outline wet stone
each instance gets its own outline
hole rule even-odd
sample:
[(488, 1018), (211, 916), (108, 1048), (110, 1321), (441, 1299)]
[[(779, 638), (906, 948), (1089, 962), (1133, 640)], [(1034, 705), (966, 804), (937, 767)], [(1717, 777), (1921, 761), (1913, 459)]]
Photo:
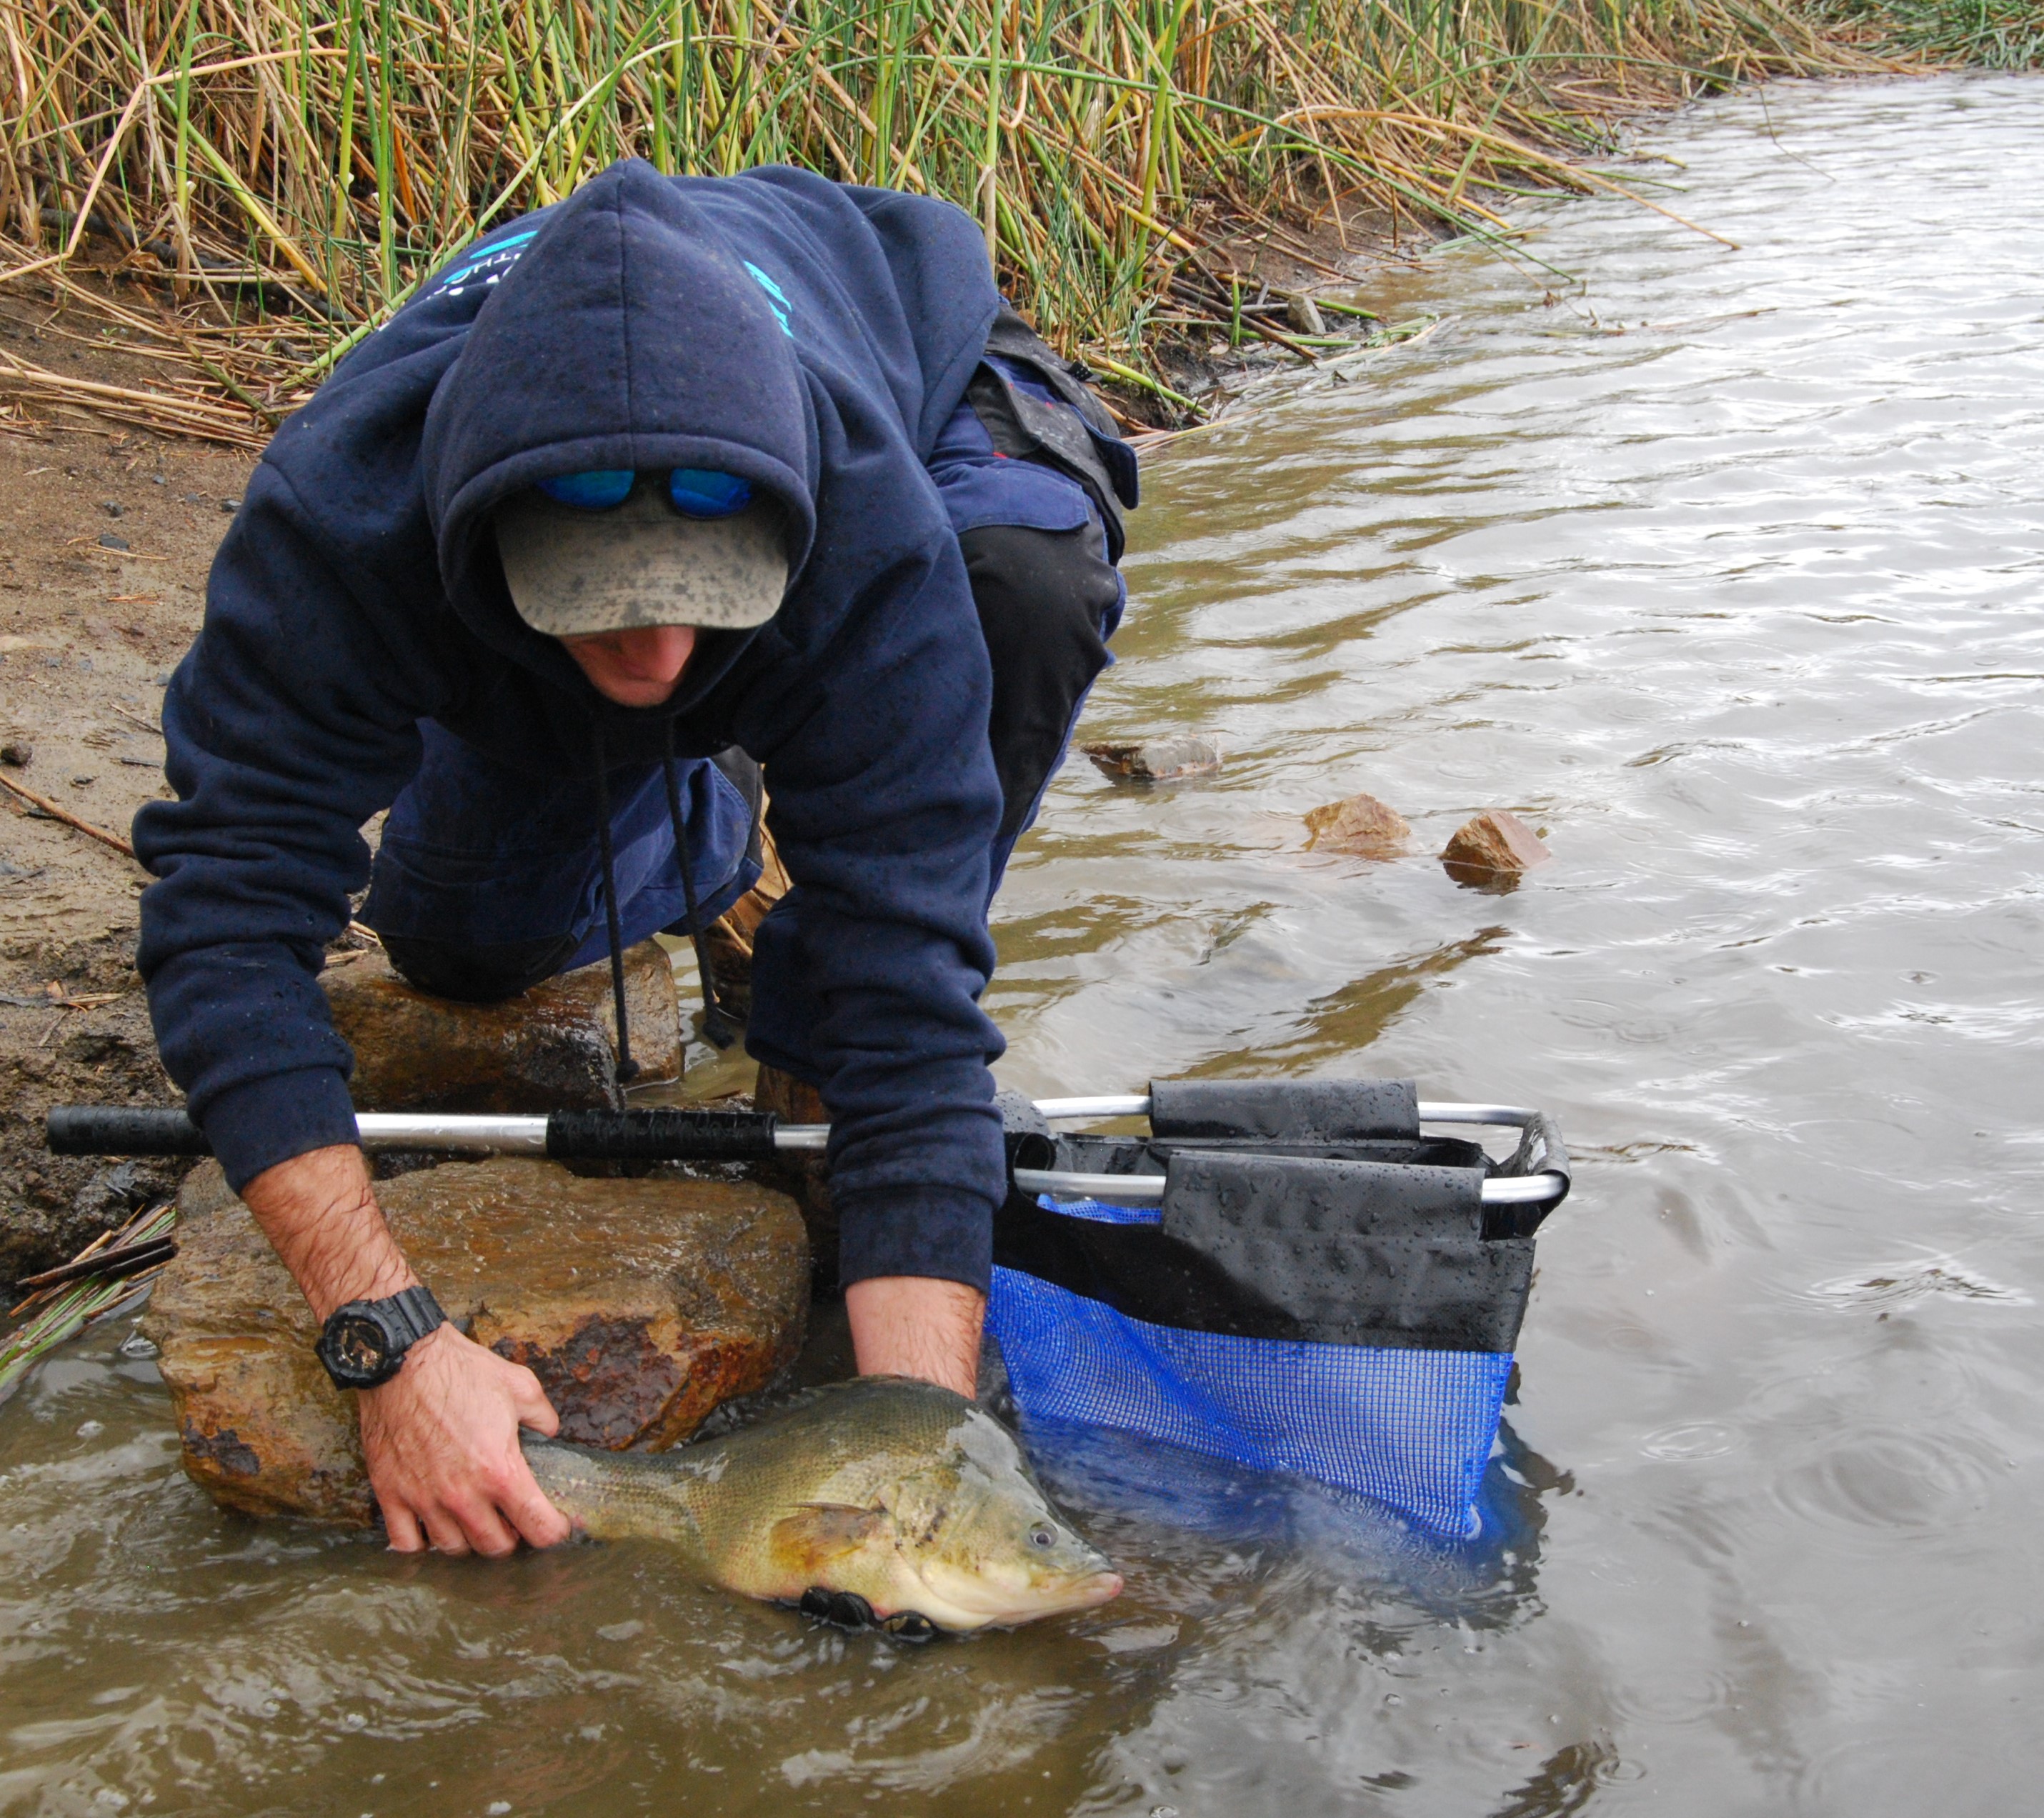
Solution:
[(1404, 851), (1412, 829), (1404, 817), (1377, 798), (1362, 792), (1312, 810), (1304, 816), (1308, 849), (1381, 859), (1394, 858)]
[(1219, 771), (1224, 760), (1218, 744), (1210, 738), (1197, 736), (1181, 736), (1143, 741), (1089, 743), (1080, 748), (1105, 775), (1144, 781), (1166, 781)]
[(1303, 292), (1291, 295), (1286, 301), (1286, 317), (1289, 327), (1296, 333), (1318, 336), (1327, 334), (1324, 319), (1314, 299)]
[[(404, 983), (379, 951), (328, 969), (323, 977), (336, 1028), (355, 1051), (352, 1097), (361, 1110), (522, 1113), (620, 1106), (609, 964), (601, 963), (551, 978), (498, 1004), (474, 1005), (431, 996)], [(668, 959), (650, 940), (626, 951), (625, 959), (628, 1028), (639, 1084), (678, 1078), (683, 1068), (678, 1002)]]
[[(800, 1348), (810, 1273), (801, 1218), (789, 1198), (758, 1185), (670, 1178), (583, 1179), (552, 1162), (499, 1158), (417, 1172), (378, 1186), (379, 1202), (413, 1264), (452, 1320), (477, 1341), (534, 1370), (561, 1418), (563, 1438), (614, 1449), (660, 1450), (686, 1439), (721, 1402), (761, 1389)], [(157, 1285), (144, 1329), (159, 1349), (189, 1476), (222, 1505), (246, 1512), (367, 1525), (372, 1513), (352, 1393), (333, 1388), (313, 1354), (317, 1329), (309, 1309), (248, 1212), (210, 1161), (191, 1174), (180, 1197), (179, 1255)]]
[(1458, 829), (1440, 855), (1444, 868), (1456, 882), (1493, 889), (1513, 887), (1519, 874), (1550, 860), (1552, 853), (1529, 826), (1508, 810), (1495, 809), (1480, 812)]

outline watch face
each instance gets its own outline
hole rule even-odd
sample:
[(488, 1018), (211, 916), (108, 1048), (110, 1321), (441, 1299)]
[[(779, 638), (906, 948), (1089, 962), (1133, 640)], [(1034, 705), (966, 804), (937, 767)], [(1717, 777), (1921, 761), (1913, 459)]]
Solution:
[(321, 1347), (324, 1359), (333, 1376), (344, 1382), (373, 1386), (382, 1374), (389, 1360), (390, 1347), (388, 1336), (378, 1323), (364, 1316), (345, 1315), (336, 1316), (323, 1335)]

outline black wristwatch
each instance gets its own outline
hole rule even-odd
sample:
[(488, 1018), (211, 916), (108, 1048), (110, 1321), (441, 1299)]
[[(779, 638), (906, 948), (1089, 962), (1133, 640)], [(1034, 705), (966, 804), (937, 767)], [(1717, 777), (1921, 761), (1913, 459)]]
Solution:
[(336, 1309), (325, 1322), (315, 1353), (336, 1386), (362, 1390), (378, 1386), (397, 1374), (410, 1347), (444, 1324), (446, 1316), (428, 1289), (421, 1284), (379, 1300), (351, 1301)]

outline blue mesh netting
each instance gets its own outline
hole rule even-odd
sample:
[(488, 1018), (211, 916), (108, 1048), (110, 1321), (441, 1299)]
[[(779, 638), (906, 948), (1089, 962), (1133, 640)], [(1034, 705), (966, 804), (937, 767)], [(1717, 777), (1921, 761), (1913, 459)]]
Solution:
[[(996, 1266), (988, 1316), (1023, 1417), (1072, 1421), (1129, 1431), (1255, 1469), (1295, 1471), (1374, 1497), (1435, 1533), (1461, 1539), (1478, 1531), (1477, 1489), (1493, 1447), (1512, 1359), (1509, 1354), (1358, 1347), (1227, 1336), (1149, 1324), (1020, 1271)], [(1157, 1212), (1088, 1204), (1047, 1207), (1066, 1215), (1154, 1223)]]

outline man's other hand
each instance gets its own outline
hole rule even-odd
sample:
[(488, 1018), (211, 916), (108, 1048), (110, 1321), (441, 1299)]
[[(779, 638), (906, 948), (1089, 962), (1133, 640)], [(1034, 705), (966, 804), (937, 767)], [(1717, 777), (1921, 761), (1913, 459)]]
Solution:
[(370, 1478), (393, 1550), (413, 1552), (428, 1544), (443, 1554), (500, 1556), (513, 1551), (521, 1536), (535, 1548), (551, 1546), (567, 1538), (571, 1525), (540, 1491), (519, 1447), (521, 1425), (551, 1436), (559, 1423), (533, 1373), (473, 1343), (451, 1325), (444, 1325), (412, 1347), (396, 1378), (358, 1396), (360, 1430)]
[(970, 1398), (976, 1395), (980, 1342), (986, 1299), (975, 1289), (943, 1278), (897, 1276), (870, 1278), (847, 1287), (845, 1295), (858, 1368), (862, 1374), (898, 1374), (931, 1381)]

